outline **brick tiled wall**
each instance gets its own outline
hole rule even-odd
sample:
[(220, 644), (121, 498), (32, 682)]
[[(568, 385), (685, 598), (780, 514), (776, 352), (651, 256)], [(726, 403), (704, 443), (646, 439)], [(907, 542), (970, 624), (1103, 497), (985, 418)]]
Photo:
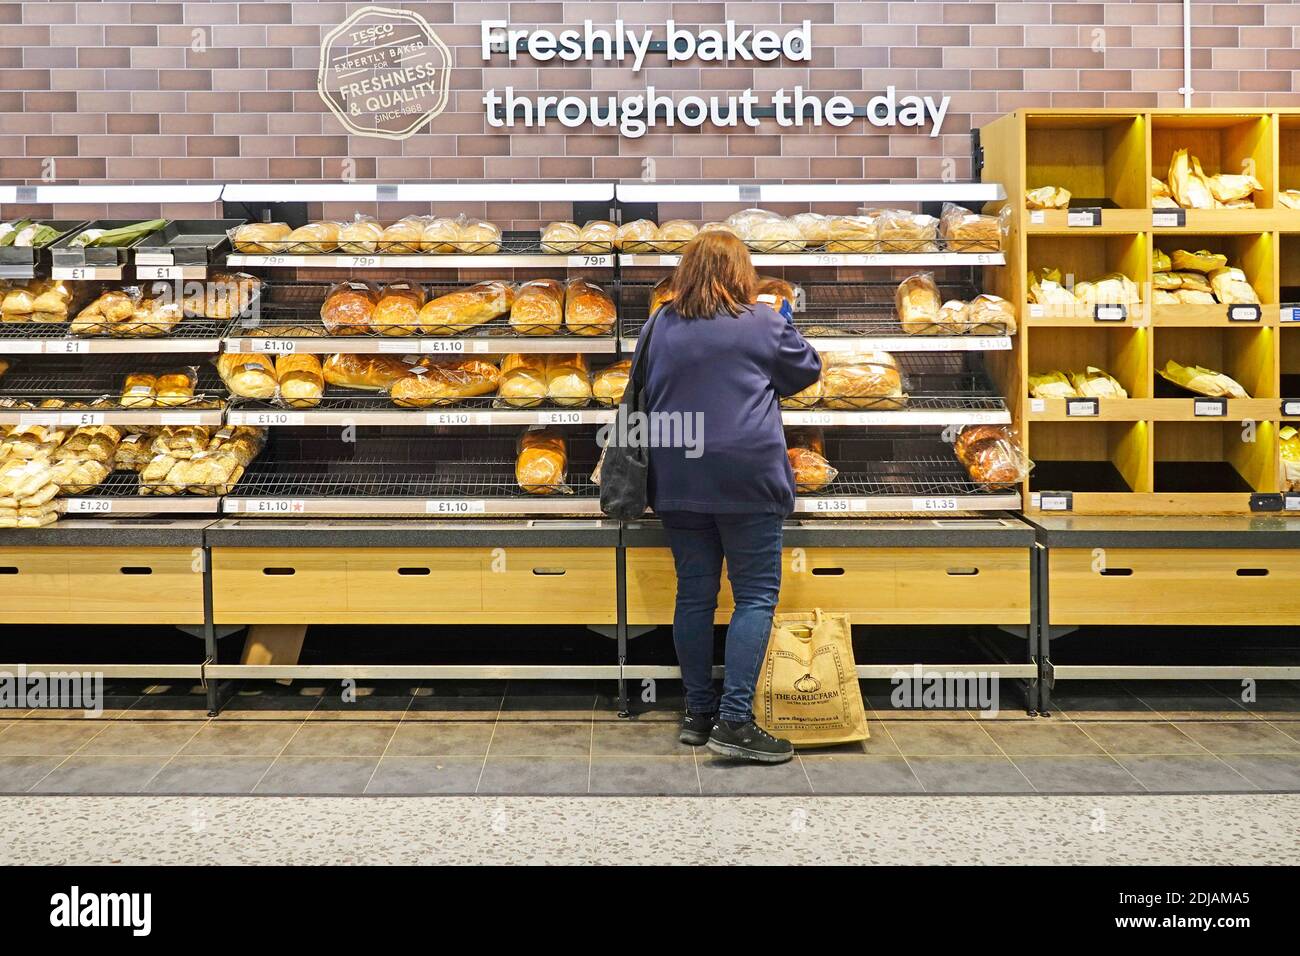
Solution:
[[(403, 143), (348, 135), (315, 93), (320, 37), (361, 4), (336, 2), (0, 2), (0, 181), (38, 182), (44, 160), (53, 156), (58, 181), (183, 181), (340, 180), (350, 160), (360, 180), (638, 179), (644, 157), (654, 157), (659, 180), (830, 180), (940, 178), (948, 156), (958, 178), (968, 174), (969, 128), (1003, 112), (1026, 105), (1083, 106), (1180, 105), (1182, 55), (1181, 4), (1178, 0), (1080, 2), (395, 2), (427, 18), (456, 57), (451, 103), (429, 128)], [(901, 92), (949, 93), (953, 103), (941, 136), (876, 130), (861, 120), (839, 131), (780, 131), (770, 119), (758, 130), (709, 128), (628, 139), (592, 130), (501, 133), (487, 127), (480, 99), (484, 87), (569, 91), (637, 91), (647, 83), (675, 91), (804, 88), (851, 95), (857, 103), (891, 83)], [(484, 65), (478, 55), (479, 22), (488, 17), (556, 29), (589, 18), (608, 27), (620, 16), (629, 25), (717, 25), (729, 17), (748, 27), (814, 22), (813, 63), (759, 67), (683, 64), (666, 69), (663, 55), (651, 55), (642, 74), (603, 65)], [(1195, 105), (1300, 105), (1300, 2), (1293, 0), (1195, 1), (1193, 30)]]

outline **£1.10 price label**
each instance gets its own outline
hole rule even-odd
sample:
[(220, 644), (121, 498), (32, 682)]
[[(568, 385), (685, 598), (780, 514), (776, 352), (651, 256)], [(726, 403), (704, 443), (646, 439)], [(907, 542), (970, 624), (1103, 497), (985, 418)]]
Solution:
[(486, 513), (486, 503), (482, 500), (460, 499), (431, 499), (426, 502), (426, 513), (437, 515), (456, 515), (479, 514)]
[(247, 499), (244, 503), (243, 512), (251, 514), (305, 514), (305, 502), (300, 499)]

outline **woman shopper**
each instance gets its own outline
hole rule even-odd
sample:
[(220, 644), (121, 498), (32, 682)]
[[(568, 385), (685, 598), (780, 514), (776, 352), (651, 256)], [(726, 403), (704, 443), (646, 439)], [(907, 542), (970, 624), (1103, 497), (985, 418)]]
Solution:
[[(782, 520), (793, 511), (795, 488), (782, 428), (779, 399), (809, 387), (820, 376), (821, 358), (789, 321), (768, 305), (753, 303), (758, 279), (745, 245), (734, 234), (708, 231), (687, 245), (672, 280), (672, 300), (652, 318), (652, 335), (644, 334), (635, 360), (643, 364), (646, 410), (660, 421), (699, 422), (701, 431), (689, 445), (649, 448), (648, 500), (665, 528), (676, 566), (677, 588), (673, 635), (687, 700), (680, 741), (724, 755), (768, 763), (783, 763), (793, 756), (792, 744), (763, 732), (752, 719), (753, 697), (781, 584)], [(724, 690), (719, 701), (712, 679), (715, 613), (724, 557), (735, 603), (726, 637)]]

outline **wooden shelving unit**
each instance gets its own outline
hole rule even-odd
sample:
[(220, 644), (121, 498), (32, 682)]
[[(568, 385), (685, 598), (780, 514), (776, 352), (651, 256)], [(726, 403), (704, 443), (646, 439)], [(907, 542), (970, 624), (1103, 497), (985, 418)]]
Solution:
[[(1245, 110), (1239, 109), (1026, 109), (1009, 114), (980, 129), (984, 180), (1004, 184), (1012, 214), (1005, 269), (988, 269), (986, 283), (1018, 302), (1023, 321), (1013, 349), (992, 368), (1036, 468), (1022, 488), (1028, 515), (1066, 508), (1080, 514), (1206, 514), (1280, 510), (1300, 503), (1284, 499), (1277, 433), (1282, 421), (1300, 421), (1300, 213), (1280, 205), (1278, 191), (1300, 187), (1300, 109)], [(1153, 305), (1153, 260), (1176, 249), (1217, 251), (1243, 271), (1261, 300), (1258, 316), (1223, 305)], [(1206, 174), (1251, 172), (1261, 183), (1252, 209), (1185, 210), (1185, 225), (1156, 225), (1151, 202), (1151, 178), (1166, 179), (1171, 156), (1184, 147), (1199, 159)], [(1092, 313), (1031, 307), (1027, 300), (1027, 271), (1051, 266), (1079, 281), (1118, 271), (1139, 284), (1141, 303), (1119, 320), (1101, 321)], [(1078, 370), (1088, 365), (1101, 367), (1121, 381), (1129, 398), (1099, 401), (1095, 407), (1028, 397), (1028, 374), (1055, 369)], [(1230, 400), (1217, 408), (1166, 382), (1157, 372), (1170, 360), (1215, 368), (1239, 381), (1251, 397)], [(1071, 209), (1100, 209), (1100, 223), (1081, 226), (1066, 210), (1032, 212), (1024, 207), (1025, 190), (1051, 184), (1072, 192)], [(1290, 412), (1283, 410), (1287, 398), (1298, 400)]]

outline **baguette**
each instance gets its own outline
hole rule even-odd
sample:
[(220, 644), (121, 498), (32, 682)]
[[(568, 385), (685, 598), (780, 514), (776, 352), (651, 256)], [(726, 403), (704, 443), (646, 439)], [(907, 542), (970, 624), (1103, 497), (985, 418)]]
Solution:
[(460, 399), (490, 394), (496, 390), (500, 377), (500, 371), (496, 365), (476, 359), (466, 359), (431, 365), (413, 366), (406, 375), (394, 382), (390, 389), (391, 398), (396, 405), (416, 408), (452, 404)]
[(436, 335), (456, 335), (464, 333), (479, 325), (509, 313), (515, 300), (515, 288), (504, 281), (490, 280), (430, 300), (421, 309), (418, 316), (418, 324), (421, 331)]
[(410, 374), (412, 368), (420, 363), (418, 357), (409, 358), (378, 354), (335, 353), (329, 356), (322, 365), (322, 372), (325, 383), (336, 387), (374, 391), (388, 391), (396, 381)]

